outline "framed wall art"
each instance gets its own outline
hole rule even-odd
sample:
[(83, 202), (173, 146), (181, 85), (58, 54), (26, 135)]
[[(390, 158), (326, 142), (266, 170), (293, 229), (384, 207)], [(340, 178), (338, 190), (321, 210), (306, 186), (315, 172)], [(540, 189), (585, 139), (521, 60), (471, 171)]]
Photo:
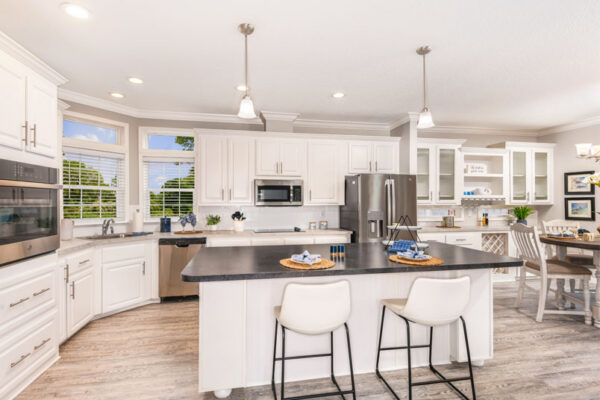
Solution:
[(592, 176), (595, 172), (593, 171), (584, 171), (580, 172), (572, 172), (564, 173), (564, 195), (593, 195), (595, 192), (595, 185), (592, 184), (585, 181), (587, 177)]
[(564, 204), (565, 206), (565, 219), (568, 220), (591, 221), (595, 221), (595, 197), (582, 197), (580, 198), (565, 198)]

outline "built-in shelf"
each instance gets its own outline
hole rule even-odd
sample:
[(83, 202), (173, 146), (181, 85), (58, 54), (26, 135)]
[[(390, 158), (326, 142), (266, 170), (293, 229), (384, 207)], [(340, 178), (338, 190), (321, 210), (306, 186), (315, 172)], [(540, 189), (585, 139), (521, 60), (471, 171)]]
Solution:
[(504, 178), (504, 174), (497, 173), (477, 174), (469, 174), (465, 173), (464, 176), (466, 178)]

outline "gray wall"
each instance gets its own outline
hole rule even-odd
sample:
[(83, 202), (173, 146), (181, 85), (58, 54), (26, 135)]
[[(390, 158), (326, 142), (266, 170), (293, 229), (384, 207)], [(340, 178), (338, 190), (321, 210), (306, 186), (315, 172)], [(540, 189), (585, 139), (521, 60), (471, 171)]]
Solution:
[[(540, 220), (565, 219), (564, 208), (564, 197), (578, 197), (576, 196), (564, 196), (564, 172), (570, 172), (600, 170), (598, 164), (591, 160), (581, 159), (576, 157), (575, 143), (587, 143), (600, 144), (600, 126), (592, 126), (571, 131), (542, 136), (537, 141), (551, 143), (556, 143), (556, 147), (554, 155), (554, 205), (539, 211)], [(591, 222), (581, 222), (582, 227), (591, 231), (596, 231), (596, 227), (600, 226), (600, 222), (595, 221)], [(600, 188), (596, 188), (596, 210), (600, 205)]]

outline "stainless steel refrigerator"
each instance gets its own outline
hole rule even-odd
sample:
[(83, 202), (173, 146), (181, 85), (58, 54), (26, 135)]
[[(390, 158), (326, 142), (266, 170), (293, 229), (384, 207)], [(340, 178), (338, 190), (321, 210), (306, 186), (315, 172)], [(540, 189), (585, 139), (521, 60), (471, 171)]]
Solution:
[[(388, 238), (390, 233), (387, 226), (397, 222), (401, 216), (409, 216), (413, 223), (417, 225), (416, 175), (374, 174), (364, 174), (345, 177), (345, 205), (340, 208), (340, 228), (352, 231), (352, 242), (381, 242)], [(403, 232), (397, 238), (410, 239), (409, 233)]]

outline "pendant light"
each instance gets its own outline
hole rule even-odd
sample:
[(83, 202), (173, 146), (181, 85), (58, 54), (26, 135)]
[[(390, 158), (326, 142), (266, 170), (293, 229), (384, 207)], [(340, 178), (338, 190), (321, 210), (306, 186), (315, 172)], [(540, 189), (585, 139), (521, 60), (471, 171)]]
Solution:
[(245, 59), (245, 93), (240, 103), (240, 106), (238, 114), (238, 118), (249, 119), (253, 119), (257, 117), (254, 108), (253, 102), (249, 94), (248, 77), (248, 35), (251, 35), (254, 31), (254, 26), (250, 24), (244, 23), (238, 26), (238, 30), (244, 35)]
[(435, 126), (434, 121), (433, 123), (432, 115), (427, 106), (426, 80), (426, 66), (425, 57), (431, 50), (430, 46), (425, 46), (419, 47), (416, 51), (418, 55), (421, 55), (423, 60), (423, 108), (420, 113), (418, 122), (417, 127), (419, 129), (425, 129), (430, 128)]

